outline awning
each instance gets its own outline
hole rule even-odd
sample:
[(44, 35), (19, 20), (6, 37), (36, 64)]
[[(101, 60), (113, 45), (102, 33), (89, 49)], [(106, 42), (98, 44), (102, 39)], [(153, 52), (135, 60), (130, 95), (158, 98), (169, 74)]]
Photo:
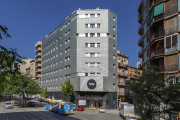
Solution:
[(157, 5), (154, 7), (154, 16), (156, 16), (162, 13), (163, 13), (163, 3), (161, 3)]

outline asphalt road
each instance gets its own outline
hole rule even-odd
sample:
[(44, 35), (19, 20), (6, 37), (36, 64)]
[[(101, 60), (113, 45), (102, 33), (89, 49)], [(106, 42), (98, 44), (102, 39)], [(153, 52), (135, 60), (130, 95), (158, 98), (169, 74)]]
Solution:
[(13, 109), (5, 109), (4, 104), (5, 103), (4, 101), (0, 103), (0, 120), (123, 120), (117, 114), (107, 113), (100, 113), (97, 111), (75, 111), (75, 114), (73, 115), (61, 115), (57, 113), (56, 113), (46, 110), (42, 107), (29, 107), (23, 108), (15, 105)]

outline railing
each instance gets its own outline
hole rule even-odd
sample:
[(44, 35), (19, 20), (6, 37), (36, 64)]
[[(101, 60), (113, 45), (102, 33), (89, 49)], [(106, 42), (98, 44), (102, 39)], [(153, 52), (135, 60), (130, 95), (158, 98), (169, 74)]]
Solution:
[(178, 30), (178, 26), (174, 26), (173, 28), (168, 28), (170, 29), (165, 30), (165, 34), (170, 34), (168, 33), (176, 32)]
[(118, 66), (121, 66), (128, 67), (128, 64), (120, 63), (118, 63)]
[(142, 55), (142, 47), (138, 54), (139, 57), (141, 53)]
[(141, 30), (142, 26), (143, 25), (140, 25), (138, 30), (138, 34), (140, 30)]
[(165, 71), (166, 71), (178, 70), (178, 65), (173, 65), (175, 66), (165, 66)]
[(150, 55), (150, 60), (153, 56), (154, 58), (155, 53), (156, 52), (152, 52)]
[(178, 50), (178, 44), (175, 45), (168, 48), (165, 48), (165, 53), (176, 51)]
[(164, 13), (164, 15), (165, 17), (174, 13), (178, 11), (178, 8), (174, 8), (174, 9), (168, 11)]
[(151, 10), (154, 4), (153, 2), (155, 1), (153, 1), (150, 7), (149, 6), (149, 10)]
[(156, 4), (164, 0), (154, 0), (154, 4)]
[(138, 46), (141, 41), (142, 39), (142, 36), (141, 36), (138, 42)]
[(155, 50), (150, 54), (150, 58), (154, 57), (155, 55), (164, 54), (165, 50), (164, 48), (160, 48), (160, 49)]
[(124, 95), (125, 97), (125, 92), (119, 92), (116, 94), (120, 95)]
[(164, 35), (164, 31), (165, 30), (156, 32), (151, 36), (150, 41), (151, 43), (154, 39), (155, 38), (156, 38)]
[(141, 22), (141, 14), (139, 14), (138, 18), (138, 22), (141, 23), (140, 20)]
[(159, 15), (154, 17), (154, 21), (157, 21), (163, 18), (163, 14), (161, 14)]
[(118, 85), (125, 86), (125, 82), (118, 82)]
[(128, 76), (128, 74), (123, 72), (119, 72), (119, 76)]
[(151, 43), (154, 39), (154, 34), (153, 34), (150, 39), (150, 41)]

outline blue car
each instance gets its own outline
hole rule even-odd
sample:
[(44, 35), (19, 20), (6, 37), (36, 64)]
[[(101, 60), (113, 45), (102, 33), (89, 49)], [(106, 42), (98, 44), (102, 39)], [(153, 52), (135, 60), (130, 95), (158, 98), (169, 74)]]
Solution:
[(38, 101), (40, 99), (37, 97), (35, 97), (34, 100)]

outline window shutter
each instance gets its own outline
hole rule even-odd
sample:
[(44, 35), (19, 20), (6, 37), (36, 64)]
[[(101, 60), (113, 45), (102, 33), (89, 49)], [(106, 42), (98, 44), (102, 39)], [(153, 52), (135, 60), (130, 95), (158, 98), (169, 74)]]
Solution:
[(165, 12), (167, 12), (171, 10), (171, 0), (170, 0), (166, 2), (165, 5)]
[(177, 35), (173, 35), (172, 38), (172, 45), (176, 45), (177, 43)]
[(178, 4), (177, 0), (172, 0), (172, 9), (178, 8), (177, 7)]
[(163, 13), (163, 3), (159, 4), (154, 7), (154, 16), (156, 16), (162, 13)]
[(168, 29), (175, 27), (174, 26), (174, 17), (173, 17), (169, 19), (168, 22)]
[(166, 40), (166, 47), (171, 47), (171, 37), (167, 37)]

